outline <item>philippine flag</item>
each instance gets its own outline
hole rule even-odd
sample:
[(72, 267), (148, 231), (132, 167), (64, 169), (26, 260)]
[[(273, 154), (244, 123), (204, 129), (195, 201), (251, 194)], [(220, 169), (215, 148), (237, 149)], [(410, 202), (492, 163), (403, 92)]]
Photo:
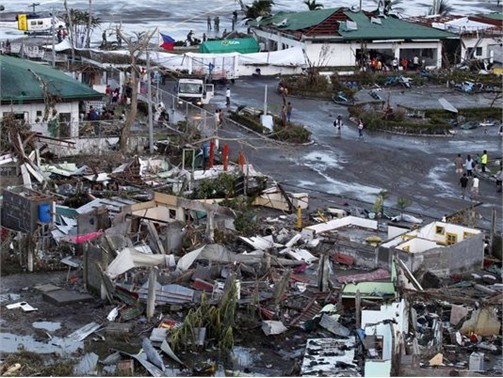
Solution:
[(171, 37), (162, 33), (160, 33), (160, 34), (162, 38), (163, 42), (160, 46), (162, 48), (166, 50), (173, 50), (176, 41)]

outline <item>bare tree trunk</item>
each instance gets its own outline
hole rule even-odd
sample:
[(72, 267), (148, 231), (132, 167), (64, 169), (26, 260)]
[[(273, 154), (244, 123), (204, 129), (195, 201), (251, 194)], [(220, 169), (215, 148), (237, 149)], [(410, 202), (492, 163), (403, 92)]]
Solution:
[(132, 93), (131, 96), (131, 106), (130, 111), (123, 127), (121, 131), (120, 140), (120, 149), (123, 153), (128, 151), (131, 128), (134, 123), (136, 119), (138, 104), (138, 87), (139, 79), (136, 68), (136, 58), (132, 55), (131, 64), (132, 69), (131, 76)]
[[(124, 152), (127, 152), (129, 145), (129, 140), (131, 132), (131, 128), (136, 119), (138, 102), (139, 68), (137, 62), (138, 57), (148, 48), (148, 44), (156, 30), (143, 34), (138, 34), (136, 40), (123, 34), (119, 27), (117, 30), (117, 36), (121, 38), (126, 44), (130, 55), (131, 77), (132, 92), (131, 97), (131, 106), (130, 111), (122, 129), (119, 142), (120, 150)], [(147, 73), (148, 76), (151, 73)]]
[(90, 36), (92, 24), (92, 0), (89, 0), (89, 14), (87, 30), (86, 43), (86, 47), (89, 48), (90, 48)]
[(73, 23), (70, 11), (69, 11), (67, 3), (67, 0), (64, 0), (64, 7), (67, 15), (68, 23), (68, 29), (69, 29), (68, 33), (68, 37), (70, 41), (71, 45), (72, 57), (72, 62), (76, 61), (75, 60), (75, 39), (73, 27)]

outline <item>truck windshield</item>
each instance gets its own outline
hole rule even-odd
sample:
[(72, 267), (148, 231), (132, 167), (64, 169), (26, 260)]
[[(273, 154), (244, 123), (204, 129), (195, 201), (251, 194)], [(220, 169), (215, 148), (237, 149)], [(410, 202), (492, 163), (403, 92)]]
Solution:
[(196, 94), (201, 94), (203, 91), (203, 87), (201, 84), (195, 83), (179, 83), (178, 89), (179, 93)]

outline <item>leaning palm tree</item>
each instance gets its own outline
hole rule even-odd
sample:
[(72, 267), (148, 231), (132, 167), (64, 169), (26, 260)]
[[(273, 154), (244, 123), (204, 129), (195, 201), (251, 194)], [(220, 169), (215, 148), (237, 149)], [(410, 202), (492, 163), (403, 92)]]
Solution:
[(274, 5), (274, 1), (272, 0), (254, 0), (251, 6), (246, 6), (246, 18), (250, 18), (254, 19), (260, 16), (265, 17), (271, 15), (272, 5)]
[(323, 6), (325, 5), (316, 2), (316, 0), (304, 0), (304, 5), (305, 3), (308, 7), (310, 11), (318, 10), (325, 7)]
[(454, 9), (446, 0), (440, 0), (439, 3), (437, 13), (443, 16), (450, 14)]

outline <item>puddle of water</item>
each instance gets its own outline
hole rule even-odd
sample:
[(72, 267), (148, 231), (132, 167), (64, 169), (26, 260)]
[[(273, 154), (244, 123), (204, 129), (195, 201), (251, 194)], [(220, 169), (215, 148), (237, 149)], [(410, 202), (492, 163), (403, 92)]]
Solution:
[(0, 333), (0, 353), (14, 353), (22, 348), (28, 351), (43, 354), (56, 353), (61, 355), (70, 354), (76, 351), (80, 348), (83, 348), (83, 342), (76, 342), (67, 340), (60, 338), (53, 338), (47, 342), (36, 341), (32, 336), (22, 336), (9, 333)]
[(232, 351), (232, 357), (234, 364), (234, 368), (240, 370), (252, 366), (253, 363), (257, 354), (253, 349), (241, 347), (239, 346), (235, 346)]
[(32, 325), (34, 328), (47, 330), (48, 331), (55, 331), (61, 328), (61, 323), (59, 322), (39, 321), (41, 322), (34, 322)]
[(14, 302), (18, 301), (21, 297), (21, 295), (12, 293), (9, 293), (5, 294), (0, 294), (0, 303), (9, 302), (11, 301)]

